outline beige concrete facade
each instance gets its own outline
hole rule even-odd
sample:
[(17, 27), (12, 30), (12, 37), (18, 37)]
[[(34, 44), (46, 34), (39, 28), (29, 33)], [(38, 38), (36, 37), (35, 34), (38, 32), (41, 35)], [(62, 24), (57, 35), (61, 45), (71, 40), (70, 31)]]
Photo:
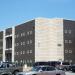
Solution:
[(50, 61), (55, 60), (53, 61), (57, 60), (56, 61), (60, 60), (64, 60), (64, 51), (63, 47), (64, 49), (63, 44), (63, 19), (50, 19), (39, 18), (35, 19), (35, 61)]

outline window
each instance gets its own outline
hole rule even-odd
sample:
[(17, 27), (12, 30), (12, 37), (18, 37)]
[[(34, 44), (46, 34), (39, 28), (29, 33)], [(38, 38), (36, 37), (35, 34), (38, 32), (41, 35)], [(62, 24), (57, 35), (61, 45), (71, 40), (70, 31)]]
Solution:
[(32, 42), (32, 40), (28, 40), (27, 43), (27, 44), (31, 44)]
[(29, 44), (29, 40), (28, 39), (27, 44)]
[(32, 40), (30, 40), (30, 45), (32, 42)]
[(30, 53), (32, 53), (32, 50), (30, 50)]
[(72, 43), (72, 40), (65, 40), (65, 43)]
[(70, 30), (64, 30), (64, 33), (67, 34), (67, 33), (71, 34), (73, 32)]
[(30, 63), (32, 63), (32, 60), (30, 60)]
[(14, 37), (17, 38), (19, 37), (19, 34), (18, 34)]
[(28, 54), (32, 53), (32, 50), (27, 50), (27, 54)]
[(22, 55), (22, 50), (21, 53)]
[(63, 46), (60, 44), (58, 44), (58, 46)]
[(18, 63), (18, 60), (14, 61), (17, 63)]
[(23, 64), (25, 64), (24, 60), (23, 59)]
[(28, 30), (27, 35), (29, 35), (29, 31)]
[(70, 63), (72, 63), (72, 60), (69, 60)]
[(65, 62), (68, 62), (68, 60), (65, 60)]
[(42, 70), (45, 71), (47, 67), (42, 67)]
[(29, 54), (29, 50), (27, 50), (27, 54)]
[(17, 51), (16, 55), (20, 54), (18, 53)]
[(71, 34), (71, 32), (73, 31), (69, 30), (69, 34)]
[(32, 31), (28, 31), (27, 34), (28, 35), (32, 35)]
[(21, 45), (25, 45), (25, 42), (21, 42)]
[(68, 53), (68, 50), (65, 50), (65, 53)]
[(64, 30), (65, 35), (67, 32), (67, 30)]
[(25, 54), (25, 51), (23, 51), (23, 54)]
[(23, 42), (23, 45), (25, 45), (25, 42)]
[(69, 40), (69, 43), (72, 43), (72, 40)]
[(23, 36), (21, 32), (21, 38)]
[(19, 43), (16, 43), (16, 46), (19, 46)]
[(72, 53), (72, 50), (69, 50), (69, 53)]
[(30, 36), (32, 33), (32, 31), (30, 31)]
[(23, 45), (22, 41), (21, 44), (22, 45)]
[(23, 36), (25, 36), (25, 32), (23, 32)]
[(21, 32), (21, 37), (24, 36), (25, 36), (25, 32), (23, 32), (22, 34)]
[(22, 63), (22, 59), (20, 62)]
[(65, 40), (65, 43), (68, 43), (68, 40)]
[(29, 60), (27, 60), (27, 63), (29, 63)]

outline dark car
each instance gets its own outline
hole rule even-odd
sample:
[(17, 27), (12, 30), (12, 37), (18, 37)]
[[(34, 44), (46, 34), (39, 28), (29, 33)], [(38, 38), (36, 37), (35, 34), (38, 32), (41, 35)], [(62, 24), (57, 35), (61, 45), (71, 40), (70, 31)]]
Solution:
[(74, 72), (75, 72), (75, 64), (71, 66), (71, 71)]
[(58, 69), (66, 71), (69, 71), (70, 70), (70, 66), (71, 66), (69, 62), (62, 62), (60, 63), (62, 64), (58, 65)]
[(51, 66), (35, 66), (37, 67), (33, 67), (32, 70), (33, 71), (52, 71), (56, 70), (55, 67)]
[(49, 62), (45, 61), (44, 62), (42, 61), (38, 62), (36, 62), (32, 65), (35, 67), (36, 66), (44, 66), (42, 65), (46, 66), (50, 66), (57, 67), (55, 66), (60, 64), (60, 62), (58, 61), (47, 61)]

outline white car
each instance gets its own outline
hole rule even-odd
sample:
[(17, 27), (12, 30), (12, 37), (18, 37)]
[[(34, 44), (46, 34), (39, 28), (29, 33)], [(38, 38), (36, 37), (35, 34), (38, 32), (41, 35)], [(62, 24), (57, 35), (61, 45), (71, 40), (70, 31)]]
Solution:
[(34, 67), (30, 70), (32, 71), (26, 72), (19, 72), (15, 75), (65, 75), (65, 72), (61, 70), (58, 70), (51, 66), (36, 66), (38, 67)]

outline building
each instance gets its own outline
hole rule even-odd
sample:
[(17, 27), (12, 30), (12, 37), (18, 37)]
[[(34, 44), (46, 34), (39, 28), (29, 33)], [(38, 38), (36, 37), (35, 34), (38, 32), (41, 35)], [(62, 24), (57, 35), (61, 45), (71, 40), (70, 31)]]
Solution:
[(55, 19), (56, 18), (52, 19), (40, 18), (36, 18), (36, 19), (28, 21), (24, 23), (11, 28), (9, 28), (5, 30), (0, 32), (0, 60), (6, 61), (10, 61), (18, 63), (25, 63), (29, 65), (33, 63), (33, 62), (40, 61), (64, 61), (68, 62), (67, 61), (75, 63), (75, 21), (62, 19), (59, 18)]
[(0, 60), (4, 59), (3, 58), (3, 31), (1, 31), (0, 34)]

